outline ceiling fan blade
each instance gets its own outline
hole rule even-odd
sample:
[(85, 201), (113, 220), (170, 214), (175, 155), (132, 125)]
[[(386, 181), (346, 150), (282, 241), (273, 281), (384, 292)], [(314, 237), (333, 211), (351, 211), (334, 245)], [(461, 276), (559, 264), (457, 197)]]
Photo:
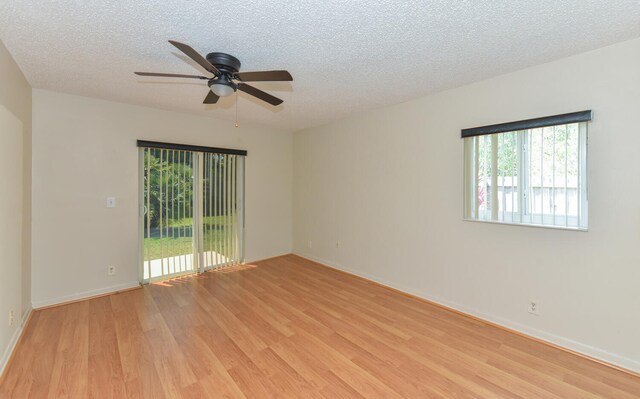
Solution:
[(275, 106), (280, 104), (284, 101), (261, 90), (247, 84), (239, 83), (237, 86), (238, 90), (240, 90), (246, 93), (258, 98)]
[(244, 72), (240, 72), (233, 74), (236, 78), (242, 81), (292, 81), (293, 79), (291, 75), (288, 71), (284, 70), (274, 70), (270, 71), (264, 71)]
[(206, 97), (203, 102), (203, 104), (215, 104), (219, 100), (219, 96), (218, 96), (210, 90), (209, 91)]
[(217, 76), (221, 74), (221, 72), (207, 60), (190, 46), (186, 44), (171, 40), (168, 41), (190, 58), (195, 61), (200, 65), (206, 70), (212, 73)]
[(176, 74), (160, 73), (144, 72), (134, 72), (134, 74), (141, 76), (162, 77), (168, 77), (189, 78), (194, 78), (207, 80), (210, 79), (203, 76), (194, 75)]

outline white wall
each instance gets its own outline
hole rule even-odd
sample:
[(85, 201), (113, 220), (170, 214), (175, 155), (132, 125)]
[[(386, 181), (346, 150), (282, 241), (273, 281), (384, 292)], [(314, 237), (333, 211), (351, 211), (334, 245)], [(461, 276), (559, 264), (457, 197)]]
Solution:
[[(135, 139), (141, 139), (249, 150), (246, 162), (246, 260), (251, 261), (291, 252), (292, 228), (292, 133), (245, 126), (236, 129), (231, 122), (34, 89), (33, 98), (33, 267), (32, 301), (36, 307), (124, 288), (137, 284), (138, 274), (138, 152)], [(107, 196), (116, 196), (117, 208), (107, 209), (105, 203)], [(107, 265), (117, 265), (116, 276), (107, 276)]]
[[(640, 145), (640, 38), (398, 105), (366, 112), (328, 125), (297, 133), (294, 137), (294, 251), (299, 254), (620, 365), (640, 372), (640, 174), (638, 164)], [(463, 146), (459, 129), (576, 111), (592, 108), (595, 117), (589, 128), (589, 232), (580, 232), (462, 221), (463, 195)], [(528, 299), (540, 301), (540, 317), (525, 312)]]
[[(31, 87), (1, 41), (0, 44), (0, 223), (0, 376), (21, 332), (24, 320), (30, 309), (30, 218), (31, 168), (30, 164), (31, 138)], [(9, 322), (9, 314), (12, 310), (14, 317), (13, 326)]]
[[(21, 280), (22, 250), (22, 178), (22, 149), (23, 127), (22, 122), (3, 106), (0, 104), (0, 175), (2, 190), (0, 198), (0, 312), (2, 318), (0, 325), (0, 347), (2, 355), (0, 366), (0, 371), (8, 358), (21, 324)], [(15, 323), (10, 323), (10, 314), (14, 315)]]

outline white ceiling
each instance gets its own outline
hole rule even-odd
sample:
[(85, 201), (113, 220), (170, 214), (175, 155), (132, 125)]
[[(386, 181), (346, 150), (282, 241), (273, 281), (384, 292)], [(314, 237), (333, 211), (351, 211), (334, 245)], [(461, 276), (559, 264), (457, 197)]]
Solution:
[(199, 114), (231, 120), (234, 116), (234, 98), (223, 98), (215, 107), (201, 104), (207, 92), (206, 81), (136, 77), (132, 71), (146, 71), (193, 74), (203, 71), (166, 41), (171, 39), (187, 43), (203, 54), (214, 51), (230, 52), (242, 61), (242, 70), (288, 69), (294, 77), (293, 83), (255, 83), (258, 87), (283, 99), (285, 103), (275, 108), (241, 93), (238, 103), (240, 121), (291, 130), (320, 125), (358, 111), (401, 102), (431, 93), (640, 36), (640, 0), (532, 0), (516, 1), (475, 0), (463, 1), (441, 0), (406, 1), (338, 0), (238, 0), (231, 2), (204, 0), (177, 1), (118, 0), (5, 0), (0, 3), (0, 37), (14, 57), (33, 87)]

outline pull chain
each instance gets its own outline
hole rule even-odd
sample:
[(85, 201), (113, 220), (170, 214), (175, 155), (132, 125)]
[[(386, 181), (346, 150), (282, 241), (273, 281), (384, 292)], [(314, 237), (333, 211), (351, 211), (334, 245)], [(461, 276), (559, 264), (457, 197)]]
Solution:
[(235, 101), (235, 125), (234, 123), (235, 128), (237, 128), (239, 127), (238, 122), (238, 93), (236, 90)]

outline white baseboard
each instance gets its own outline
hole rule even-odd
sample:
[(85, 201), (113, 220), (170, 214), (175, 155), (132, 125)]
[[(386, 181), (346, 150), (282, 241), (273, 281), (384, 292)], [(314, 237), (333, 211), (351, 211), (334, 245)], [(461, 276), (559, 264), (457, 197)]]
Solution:
[(294, 254), (344, 272), (367, 279), (385, 286), (407, 293), (452, 309), (484, 320), (490, 322), (555, 345), (568, 349), (619, 367), (629, 370), (636, 373), (640, 373), (640, 361), (628, 358), (619, 354), (613, 353), (551, 333), (537, 329), (497, 316), (493, 315), (474, 309), (463, 306), (451, 301), (433, 296), (426, 293), (405, 287), (399, 284), (382, 279), (372, 275), (351, 269), (327, 260), (323, 259), (301, 252), (294, 252)]
[(95, 296), (113, 293), (124, 290), (134, 288), (140, 285), (139, 281), (135, 281), (106, 287), (98, 289), (71, 294), (49, 299), (34, 301), (32, 303), (33, 309), (37, 310), (37, 309), (54, 305), (90, 298)]
[(26, 325), (26, 322), (28, 319), (32, 310), (30, 308), (22, 317), (19, 328), (15, 331), (11, 339), (0, 360), (0, 380), (4, 373), (6, 367), (10, 359), (23, 332)]

